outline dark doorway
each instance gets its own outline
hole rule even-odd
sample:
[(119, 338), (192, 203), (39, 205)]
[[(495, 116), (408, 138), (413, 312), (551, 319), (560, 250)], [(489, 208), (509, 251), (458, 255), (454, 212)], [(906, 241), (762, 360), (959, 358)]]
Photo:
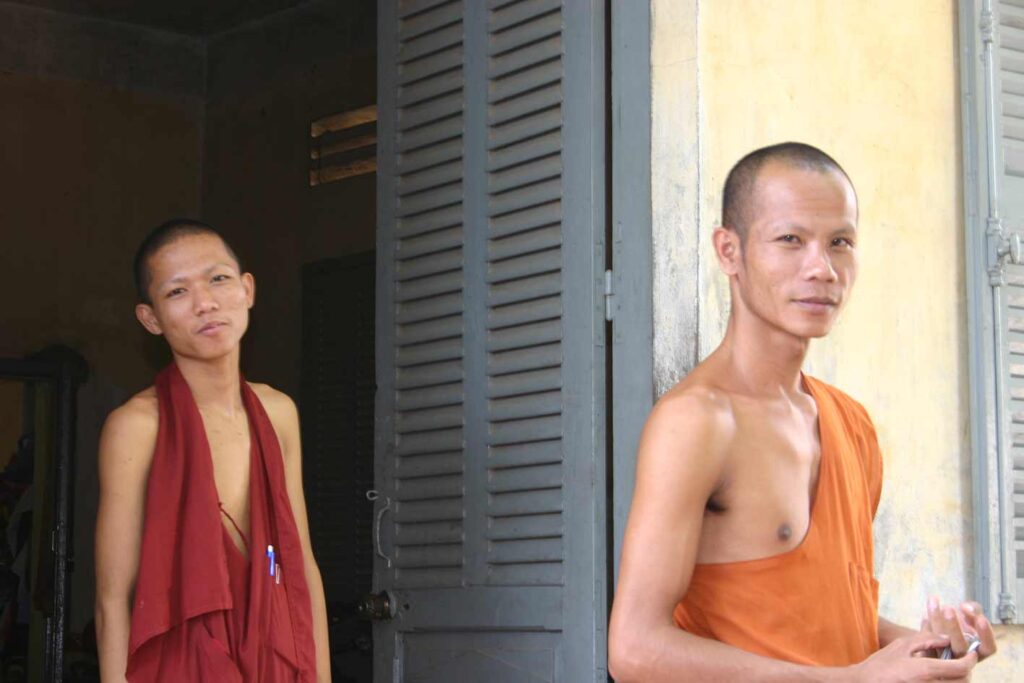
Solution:
[(333, 679), (339, 683), (372, 681), (372, 636), (369, 622), (357, 618), (357, 604), (372, 588), (372, 504), (365, 495), (373, 486), (375, 367), (374, 363), (375, 287), (375, 253), (369, 252), (348, 257), (329, 259), (307, 265), (303, 272), (302, 422), (304, 483), (312, 538), (324, 584), (330, 628)]
[(26, 360), (0, 358), (0, 409), (4, 418), (0, 426), (0, 606), (0, 681), (98, 681), (94, 650), (80, 653), (77, 646), (69, 648), (65, 638), (67, 613), (72, 599), (69, 589), (69, 574), (73, 567), (71, 503), (74, 460), (75, 393), (86, 374), (85, 360), (69, 349), (55, 347)]
[[(76, 572), (66, 558), (75, 592), (59, 634), (68, 653), (94, 649), (92, 552), (97, 496), (96, 448), (101, 424), (112, 408), (146, 387), (169, 358), (165, 343), (148, 337), (133, 318), (132, 252), (149, 229), (173, 216), (195, 217), (214, 224), (228, 239), (257, 280), (257, 302), (243, 346), (243, 369), (249, 379), (279, 388), (299, 402), (308, 428), (319, 399), (303, 400), (304, 378), (302, 298), (305, 265), (374, 249), (375, 179), (370, 167), (375, 99), (376, 0), (227, 0), (220, 2), (156, 0), (128, 4), (120, 0), (28, 0), (0, 3), (0, 26), (13, 26), (0, 53), (0, 144), (9, 162), (0, 174), (4, 188), (5, 262), (0, 285), (19, 294), (0, 301), (0, 357), (23, 358), (29, 352), (59, 342), (73, 346), (87, 359), (91, 374), (78, 396), (80, 469), (72, 481)], [(316, 532), (314, 554), (323, 557), (333, 615), (348, 597), (335, 597), (337, 585), (369, 584), (365, 574), (339, 580), (336, 557), (358, 564), (371, 547), (333, 530), (366, 523), (351, 519), (327, 520), (329, 515), (361, 514), (356, 503), (340, 512), (319, 502), (352, 498), (350, 489), (334, 496), (317, 483), (308, 510)], [(335, 628), (334, 640), (343, 650), (338, 680), (359, 675), (344, 651), (359, 647), (357, 634)], [(24, 432), (20, 423), (0, 445), (0, 468)], [(67, 680), (73, 661), (62, 672), (34, 670), (29, 680)], [(19, 406), (29, 381), (9, 380)], [(338, 115), (357, 113), (355, 124), (336, 127)], [(318, 449), (318, 437), (309, 434), (309, 448)], [(319, 471), (315, 452), (307, 470)], [(324, 119), (330, 124), (319, 134), (313, 132)], [(344, 301), (345, 289), (328, 300)], [(361, 502), (367, 487), (355, 486)], [(56, 158), (62, 172), (51, 172)]]

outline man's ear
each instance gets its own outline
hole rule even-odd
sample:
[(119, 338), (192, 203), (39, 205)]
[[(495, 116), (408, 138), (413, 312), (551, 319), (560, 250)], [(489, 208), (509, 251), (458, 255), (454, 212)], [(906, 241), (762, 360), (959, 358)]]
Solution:
[(162, 329), (151, 306), (147, 304), (136, 304), (135, 311), (136, 317), (146, 330), (152, 334), (157, 335), (162, 335)]
[(253, 275), (247, 272), (241, 274), (240, 278), (246, 293), (247, 304), (247, 308), (251, 309), (254, 305), (255, 297), (255, 281)]
[(727, 276), (735, 275), (739, 271), (742, 260), (742, 246), (740, 237), (736, 231), (727, 227), (719, 227), (714, 230), (713, 237), (714, 249), (721, 268)]

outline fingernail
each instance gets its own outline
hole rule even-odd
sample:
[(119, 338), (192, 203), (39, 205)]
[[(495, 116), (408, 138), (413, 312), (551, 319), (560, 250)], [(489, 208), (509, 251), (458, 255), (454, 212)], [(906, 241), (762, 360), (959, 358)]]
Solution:
[(927, 603), (927, 608), (929, 613), (934, 612), (938, 607), (938, 600), (936, 596), (929, 596)]

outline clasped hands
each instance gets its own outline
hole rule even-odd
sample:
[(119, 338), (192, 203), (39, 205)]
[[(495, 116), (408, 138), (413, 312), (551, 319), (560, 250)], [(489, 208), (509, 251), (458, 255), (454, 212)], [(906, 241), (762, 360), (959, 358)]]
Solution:
[[(972, 601), (964, 601), (957, 607), (949, 605), (942, 605), (937, 597), (931, 596), (927, 600), (926, 612), (921, 623), (921, 632), (945, 636), (949, 639), (949, 647), (953, 658), (960, 658), (967, 654), (973, 641), (977, 641), (976, 649), (979, 662), (995, 653), (997, 649), (994, 632), (979, 603)], [(941, 657), (942, 650), (927, 650), (920, 653), (923, 656)]]

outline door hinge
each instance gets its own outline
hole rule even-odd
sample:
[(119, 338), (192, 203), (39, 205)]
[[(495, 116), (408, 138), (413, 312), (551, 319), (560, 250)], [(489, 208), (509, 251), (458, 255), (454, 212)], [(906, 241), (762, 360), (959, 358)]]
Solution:
[(614, 296), (613, 289), (613, 271), (609, 269), (605, 271), (604, 278), (604, 286), (605, 318), (606, 321), (613, 321), (613, 300)]

